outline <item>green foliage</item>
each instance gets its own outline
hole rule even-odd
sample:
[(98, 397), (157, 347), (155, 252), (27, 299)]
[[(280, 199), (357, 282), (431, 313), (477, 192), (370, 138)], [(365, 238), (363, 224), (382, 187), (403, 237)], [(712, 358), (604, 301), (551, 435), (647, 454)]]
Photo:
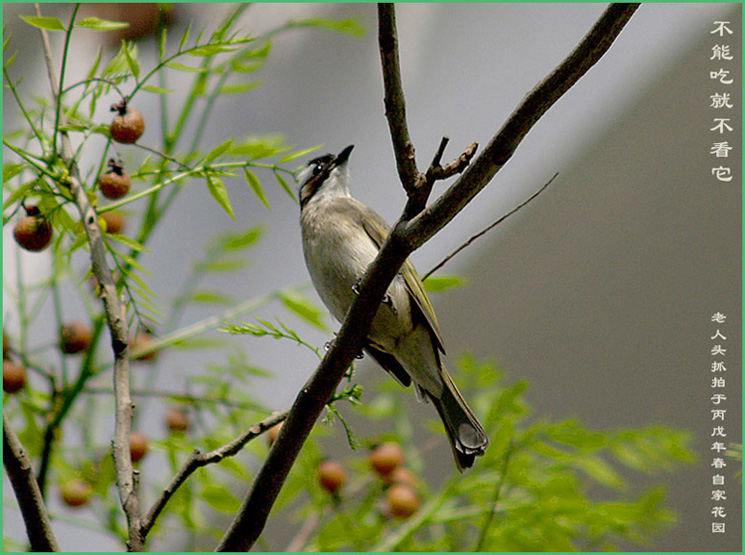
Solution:
[[(136, 406), (134, 428), (145, 432), (150, 445), (143, 466), (149, 461), (175, 475), (197, 448), (205, 452), (227, 444), (270, 412), (254, 398), (255, 382), (273, 377), (271, 372), (252, 364), (243, 349), (247, 342), (227, 342), (227, 335), (214, 333), (222, 321), (269, 306), (290, 314), (291, 318), (325, 330), (321, 312), (302, 292), (304, 285), (269, 291), (241, 303), (209, 281), (247, 267), (253, 250), (265, 236), (258, 222), (211, 237), (203, 246), (183, 251), (194, 256), (189, 274), (175, 279), (173, 288), (160, 297), (151, 286), (145, 254), (160, 255), (153, 248), (155, 232), (179, 196), (210, 193), (205, 197), (233, 218), (232, 196), (241, 194), (269, 208), (268, 189), (278, 186), (297, 202), (291, 181), (294, 168), (287, 166), (318, 147), (291, 146), (280, 133), (229, 138), (212, 145), (201, 144), (222, 96), (244, 94), (248, 103), (276, 41), (299, 24), (291, 21), (263, 35), (248, 36), (235, 25), (247, 5), (233, 6), (214, 29), (199, 31), (190, 28), (172, 38), (161, 13), (149, 44), (123, 41), (113, 53), (101, 46), (80, 82), (70, 82), (64, 72), (76, 59), (80, 33), (116, 31), (128, 24), (94, 17), (78, 18), (78, 6), (72, 4), (64, 17), (21, 16), (30, 29), (50, 31), (64, 39), (64, 47), (50, 56), (59, 67), (50, 68), (62, 87), (59, 98), (31, 96), (20, 87), (24, 76), (16, 72), (12, 36), (4, 34), (4, 85), (20, 116), (22, 129), (5, 131), (3, 225), (14, 226), (25, 213), (24, 207), (37, 206), (55, 230), (49, 251), (49, 277), (33, 278), (18, 256), (17, 287), (5, 288), (11, 303), (4, 308), (17, 329), (7, 332), (13, 359), (26, 365), (30, 380), (22, 391), (5, 397), (4, 413), (29, 455), (47, 500), (66, 480), (82, 479), (92, 487), (91, 508), (84, 518), (72, 517), (63, 509), (52, 515), (53, 523), (66, 519), (126, 542), (127, 527), (117, 490), (110, 429), (114, 408), (111, 374), (113, 355), (98, 284), (92, 282), (90, 244), (71, 187), (78, 176), (87, 199), (100, 217), (115, 211), (124, 213), (128, 227), (117, 233), (102, 233), (106, 255), (127, 310), (126, 319), (132, 334), (158, 326), (147, 344), (137, 344), (130, 352), (156, 358), (131, 360), (131, 387)], [(222, 533), (213, 523), (214, 513), (235, 513), (240, 503), (236, 480), (245, 485), (267, 450), (266, 441), (253, 441), (237, 456), (200, 469), (178, 489), (155, 524), (150, 536), (168, 537), (187, 530), (192, 538)], [(134, 144), (115, 145), (110, 137), (111, 105), (125, 101), (129, 108), (160, 106), (159, 122), (147, 122), (145, 134)], [(57, 333), (48, 333), (69, 319), (71, 306), (84, 306), (92, 341), (87, 351), (77, 356), (60, 355)], [(109, 161), (121, 157), (132, 182), (128, 195), (116, 200), (104, 199), (97, 184)], [(214, 354), (214, 360), (197, 376), (189, 377), (167, 363), (170, 350), (201, 349)], [(167, 484), (161, 473), (149, 473), (142, 466), (139, 482), (142, 514)], [(186, 432), (170, 432), (163, 422), (155, 426), (140, 419), (175, 407), (187, 414), (190, 425)], [(285, 338), (317, 350), (288, 325), (259, 319), (252, 335)], [(189, 306), (216, 309), (210, 317), (197, 322), (181, 323)], [(315, 21), (302, 26), (355, 33), (352, 23)], [(155, 388), (159, 374), (169, 371), (166, 389)], [(352, 385), (339, 399), (354, 399), (360, 394)], [(73, 152), (63, 152), (63, 134), (69, 137)], [(10, 538), (6, 545), (23, 545)]]
[[(664, 427), (595, 431), (572, 419), (557, 422), (535, 421), (523, 396), (527, 386), (523, 381), (507, 386), (494, 365), (462, 357), (457, 375), (464, 394), (483, 416), (492, 442), (484, 457), (477, 459), (474, 467), (461, 474), (453, 469), (449, 478), (432, 474), (429, 462), (451, 458), (441, 425), (433, 420), (423, 426), (427, 435), (438, 434), (442, 441), (421, 440), (408, 411), (400, 404), (401, 388), (387, 382), (381, 386), (381, 392), (358, 407), (364, 418), (385, 420), (385, 430), (395, 424), (395, 430), (361, 440), (363, 446), (393, 440), (404, 447), (407, 466), (417, 478), (414, 486), (423, 503), (409, 519), (394, 518), (389, 512), (386, 497), (388, 486), (367, 464), (365, 452), (343, 460), (351, 476), (339, 495), (333, 497), (314, 482), (307, 489), (308, 500), (295, 510), (296, 517), (313, 526), (297, 548), (313, 551), (567, 551), (616, 550), (628, 544), (650, 545), (651, 537), (675, 523), (675, 514), (664, 506), (665, 490), (661, 484), (641, 492), (632, 486), (635, 474), (657, 475), (693, 461), (689, 434)], [(307, 477), (322, 456), (315, 446), (290, 477), (301, 495), (300, 476)]]

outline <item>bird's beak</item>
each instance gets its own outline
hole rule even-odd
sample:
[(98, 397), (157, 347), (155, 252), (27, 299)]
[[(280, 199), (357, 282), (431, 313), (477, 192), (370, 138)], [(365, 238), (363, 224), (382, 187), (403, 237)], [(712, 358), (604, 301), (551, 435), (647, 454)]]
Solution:
[(335, 165), (338, 166), (344, 165), (347, 161), (355, 145), (349, 145), (340, 152), (336, 157), (335, 161)]

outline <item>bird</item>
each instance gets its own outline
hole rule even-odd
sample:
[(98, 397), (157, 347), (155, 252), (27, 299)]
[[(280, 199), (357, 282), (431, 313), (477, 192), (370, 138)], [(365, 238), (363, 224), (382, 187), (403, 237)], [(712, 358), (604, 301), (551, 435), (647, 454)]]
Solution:
[[(437, 319), (422, 283), (412, 263), (407, 259), (389, 287), (373, 320), (363, 349), (402, 386), (409, 387), (413, 382), (416, 395), (420, 401), (431, 401), (439, 414), (450, 442), (457, 468), (461, 471), (472, 466), (476, 457), (484, 454), (489, 442), (487, 434), (459, 391), (441, 359), (445, 351)], [(358, 291), (357, 286), (389, 234), (390, 230), (383, 217), (350, 195), (351, 178), (348, 161), (355, 145), (349, 145), (336, 155), (326, 154), (311, 160), (297, 175), (300, 210), (300, 222), (304, 259), (313, 284), (322, 301), (336, 320), (342, 322)]]

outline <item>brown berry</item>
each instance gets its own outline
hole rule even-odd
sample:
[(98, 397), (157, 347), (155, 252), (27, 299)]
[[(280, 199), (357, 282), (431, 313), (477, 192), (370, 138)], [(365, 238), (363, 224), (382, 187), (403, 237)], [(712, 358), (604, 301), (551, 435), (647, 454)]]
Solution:
[(376, 472), (382, 476), (386, 476), (395, 470), (403, 463), (404, 459), (403, 451), (400, 445), (396, 443), (383, 443), (376, 447), (371, 453), (368, 458), (369, 463)]
[(60, 348), (64, 354), (76, 354), (85, 351), (90, 347), (92, 340), (92, 332), (82, 322), (75, 321), (64, 325), (61, 329), (60, 334)]
[(415, 491), (409, 486), (401, 484), (395, 484), (389, 488), (386, 496), (388, 505), (389, 512), (394, 516), (400, 518), (407, 518), (414, 514), (419, 508), (421, 503), (419, 498)]
[(275, 442), (280, 432), (284, 422), (280, 422), (268, 430), (268, 440), (270, 447)]
[(400, 466), (389, 474), (381, 477), (387, 485), (398, 484), (403, 484), (415, 488), (417, 484), (417, 479), (414, 473), (404, 466)]
[(132, 432), (130, 435), (130, 449), (132, 462), (139, 462), (147, 454), (148, 448), (148, 442), (146, 436), (140, 432)]
[(189, 428), (189, 424), (188, 415), (183, 411), (175, 408), (169, 410), (166, 415), (166, 423), (169, 430), (174, 433), (185, 433)]
[(119, 112), (114, 118), (110, 127), (110, 134), (112, 139), (117, 142), (125, 144), (131, 144), (136, 142), (144, 132), (145, 128), (145, 123), (142, 114), (136, 109), (127, 106), (127, 102), (125, 98), (118, 104), (112, 106), (110, 110)]
[[(154, 341), (150, 332), (140, 331), (131, 342), (131, 346), (133, 350), (146, 347), (146, 346)], [(133, 357), (132, 358), (137, 361), (148, 362), (152, 361), (156, 358), (158, 351), (153, 351), (148, 353)]]
[(339, 462), (328, 460), (321, 463), (317, 470), (317, 476), (321, 487), (332, 494), (339, 491), (346, 481), (346, 470)]
[(76, 508), (87, 504), (92, 493), (92, 489), (89, 484), (79, 479), (75, 479), (63, 485), (60, 491), (62, 501), (70, 507)]
[(14, 393), (22, 389), (25, 385), (27, 380), (26, 375), (26, 369), (24, 365), (5, 359), (3, 361), (3, 390), (7, 393)]
[(110, 168), (109, 172), (99, 177), (98, 184), (102, 194), (107, 198), (111, 200), (116, 200), (123, 197), (129, 192), (131, 181), (129, 174), (123, 167), (122, 162), (110, 159), (108, 164)]
[(106, 231), (109, 233), (119, 234), (126, 228), (126, 218), (125, 214), (119, 211), (109, 211), (99, 215), (99, 223), (102, 219), (106, 224)]
[(40, 211), (34, 206), (26, 208), (27, 216), (21, 219), (16, 225), (14, 229), (14, 236), (18, 244), (27, 251), (38, 252), (43, 250), (50, 244), (53, 234), (52, 227), (47, 218), (40, 214)]

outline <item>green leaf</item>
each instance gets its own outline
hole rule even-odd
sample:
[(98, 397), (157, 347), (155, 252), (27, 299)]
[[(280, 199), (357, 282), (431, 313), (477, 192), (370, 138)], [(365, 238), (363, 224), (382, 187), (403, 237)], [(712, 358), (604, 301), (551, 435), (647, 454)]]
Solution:
[(10, 206), (20, 199), (26, 196), (27, 193), (33, 188), (37, 181), (38, 180), (34, 179), (22, 185), (11, 194), (6, 200), (3, 206), (3, 210), (7, 209)]
[(290, 187), (287, 182), (278, 172), (273, 172), (279, 184), (292, 199), (297, 202), (298, 200), (296, 195)]
[(235, 217), (229, 198), (226, 187), (220, 179), (209, 174), (207, 177), (207, 184), (209, 192), (222, 208), (234, 219)]
[(190, 301), (199, 303), (222, 304), (227, 304), (232, 302), (232, 298), (219, 292), (207, 290), (198, 290), (193, 292), (190, 298)]
[(188, 39), (190, 33), (191, 27), (191, 22), (190, 22), (182, 35), (181, 40), (180, 38), (178, 50), (181, 51), (186, 43)]
[(231, 153), (237, 156), (245, 156), (252, 160), (270, 157), (288, 150), (284, 144), (285, 138), (280, 135), (268, 135), (270, 136), (249, 137), (235, 144), (231, 148)]
[(263, 229), (260, 227), (255, 227), (243, 232), (235, 234), (225, 234), (220, 238), (224, 241), (222, 248), (227, 251), (232, 251), (246, 248), (257, 242), (263, 233)]
[(233, 513), (239, 510), (241, 503), (226, 487), (212, 483), (205, 486), (202, 492), (201, 498), (211, 507), (219, 512), (228, 513)]
[(175, 62), (171, 62), (165, 65), (167, 67), (180, 71), (198, 73), (203, 73), (209, 71), (209, 68), (195, 67), (189, 66)]
[(323, 144), (321, 144), (305, 149), (303, 149), (289, 154), (280, 159), (279, 164), (284, 163), (298, 159), (304, 157), (309, 154), (317, 150), (323, 146)]
[(233, 139), (229, 139), (216, 147), (212, 150), (206, 155), (204, 160), (204, 164), (208, 164), (218, 158), (228, 150), (232, 144)]
[(11, 179), (23, 171), (24, 166), (20, 164), (16, 164), (10, 163), (12, 164), (5, 164), (3, 167), (3, 182), (4, 184)]
[(424, 286), (427, 291), (437, 292), (459, 287), (464, 284), (464, 278), (457, 276), (448, 276), (434, 275), (429, 277), (423, 282)]
[(59, 19), (52, 17), (44, 17), (20, 15), (19, 17), (28, 24), (35, 27), (51, 31), (65, 31), (66, 29), (63, 24)]
[(133, 44), (127, 44), (124, 50), (124, 52), (126, 59), (127, 65), (130, 71), (135, 78), (135, 79), (139, 79), (139, 65), (137, 61), (138, 53), (137, 47)]
[(289, 26), (296, 27), (312, 27), (323, 28), (350, 34), (357, 37), (363, 36), (367, 30), (356, 21), (351, 19), (333, 20), (310, 18), (291, 22)]
[(103, 51), (103, 47), (99, 48), (97, 56), (87, 75), (87, 79), (92, 79), (95, 75), (100, 63), (102, 56)]
[(320, 329), (326, 329), (326, 327), (321, 319), (323, 312), (316, 307), (309, 299), (296, 293), (280, 293), (279, 295), (285, 307), (302, 319), (314, 326)]
[(238, 259), (236, 260), (220, 260), (214, 261), (204, 264), (199, 264), (199, 269), (205, 272), (217, 273), (232, 272), (245, 267), (247, 260)]
[(172, 90), (174, 89), (169, 89), (148, 85), (141, 87), (146, 91), (158, 94), (167, 94), (174, 91)]
[(122, 244), (128, 247), (132, 250), (138, 252), (142, 251), (149, 252), (142, 244), (129, 237), (119, 234), (107, 233), (106, 237)]
[(219, 91), (220, 94), (233, 94), (245, 92), (253, 89), (257, 87), (261, 82), (260, 80), (252, 81), (240, 84), (232, 85), (227, 85), (220, 88)]
[(253, 172), (252, 172), (246, 167), (244, 171), (246, 180), (248, 184), (254, 193), (258, 198), (265, 206), (267, 209), (271, 208), (261, 186), (260, 182)]
[(129, 27), (129, 23), (101, 19), (97, 17), (89, 17), (81, 20), (74, 25), (77, 27), (91, 29), (101, 31), (109, 31), (123, 29)]
[(216, 44), (212, 44), (194, 48), (185, 52), (186, 54), (194, 56), (205, 57), (213, 56), (220, 53), (226, 52), (230, 52), (236, 50), (236, 47), (232, 46), (222, 45)]

